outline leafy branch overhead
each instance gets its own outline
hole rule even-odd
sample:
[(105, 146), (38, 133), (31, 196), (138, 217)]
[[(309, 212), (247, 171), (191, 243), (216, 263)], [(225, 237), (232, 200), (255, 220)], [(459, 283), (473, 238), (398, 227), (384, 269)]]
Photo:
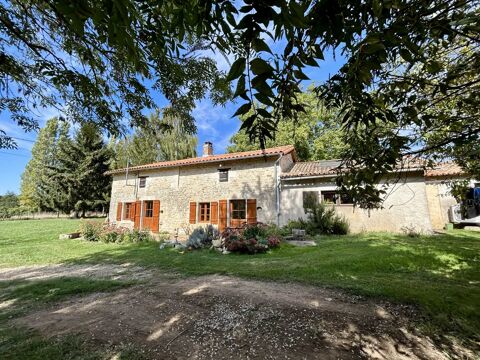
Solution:
[[(1, 101), (0, 111), (9, 113), (18, 124), (27, 129), (37, 128), (31, 112), (42, 106), (61, 106), (68, 117), (91, 119), (112, 133), (121, 131), (120, 119), (128, 118), (135, 126), (147, 122), (141, 110), (153, 107), (152, 93), (159, 91), (170, 101), (173, 110), (181, 119), (187, 119), (186, 128), (195, 132), (194, 120), (189, 114), (197, 99), (209, 95), (215, 103), (224, 103), (229, 97), (231, 83), (238, 106), (235, 116), (245, 117), (241, 128), (263, 148), (273, 137), (281, 119), (297, 120), (306, 109), (299, 96), (313, 67), (321, 72), (325, 53), (334, 54), (344, 61), (343, 67), (315, 89), (319, 97), (341, 109), (339, 119), (350, 149), (343, 155), (343, 170), (338, 179), (339, 185), (350, 191), (354, 199), (362, 198), (362, 206), (372, 207), (381, 197), (382, 191), (372, 186), (407, 156), (440, 156), (459, 159), (472, 171), (478, 171), (479, 114), (480, 14), (478, 0), (279, 0), (246, 0), (240, 3), (232, 0), (167, 0), (159, 2), (138, 2), (133, 0), (78, 2), (73, 6), (71, 0), (37, 1), (18, 0), (0, 3), (0, 20), (2, 35), (0, 47)], [(233, 59), (228, 74), (223, 74), (209, 57), (212, 53)], [(0, 146), (14, 146), (13, 140), (0, 132)]]

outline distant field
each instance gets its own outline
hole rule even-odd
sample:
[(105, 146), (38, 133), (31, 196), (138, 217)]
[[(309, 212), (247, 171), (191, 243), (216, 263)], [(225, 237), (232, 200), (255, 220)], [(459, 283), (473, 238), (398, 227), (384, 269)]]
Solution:
[(174, 250), (158, 250), (158, 244), (125, 245), (94, 243), (76, 240), (58, 240), (58, 234), (78, 230), (80, 220), (60, 219), (45, 220), (7, 221), (0, 222), (0, 267), (10, 267), (39, 264), (72, 263), (130, 263), (172, 271), (188, 276), (214, 273), (234, 275), (246, 278), (299, 282), (345, 289), (351, 292), (419, 305), (435, 326), (467, 337), (478, 336), (480, 330), (480, 232), (454, 231), (449, 234), (416, 238), (390, 234), (365, 234), (340, 237), (318, 237), (316, 248), (299, 248), (286, 245), (269, 253), (260, 255), (221, 255), (213, 251), (200, 251), (180, 253)]

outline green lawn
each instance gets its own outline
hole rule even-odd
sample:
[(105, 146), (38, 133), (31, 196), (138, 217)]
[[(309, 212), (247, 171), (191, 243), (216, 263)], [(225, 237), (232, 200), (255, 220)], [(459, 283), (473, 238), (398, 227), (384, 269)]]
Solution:
[(36, 264), (102, 262), (128, 262), (176, 272), (187, 276), (216, 273), (234, 275), (248, 278), (300, 282), (346, 289), (355, 293), (418, 305), (424, 312), (436, 330), (455, 333), (464, 338), (478, 338), (480, 331), (480, 232), (454, 231), (446, 235), (428, 236), (417, 238), (388, 234), (365, 234), (341, 237), (320, 237), (316, 248), (299, 248), (286, 245), (269, 253), (260, 255), (222, 255), (210, 250), (180, 253), (175, 250), (158, 250), (158, 244), (124, 245), (93, 243), (76, 240), (58, 240), (59, 233), (77, 230), (80, 221), (56, 219), (50, 220), (12, 221), (0, 222), (0, 267), (7, 267)]

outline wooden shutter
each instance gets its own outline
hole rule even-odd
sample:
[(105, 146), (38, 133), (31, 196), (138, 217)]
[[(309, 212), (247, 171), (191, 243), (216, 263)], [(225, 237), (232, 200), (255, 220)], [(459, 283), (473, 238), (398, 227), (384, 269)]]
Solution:
[(116, 219), (117, 221), (121, 221), (122, 217), (121, 219), (122, 213), (122, 204), (120, 201), (117, 206), (117, 212)]
[(247, 202), (247, 223), (250, 224), (254, 224), (257, 222), (256, 205), (256, 199), (248, 199)]
[(218, 225), (219, 231), (223, 231), (227, 226), (227, 200), (219, 200), (219, 227)]
[(141, 208), (142, 203), (141, 201), (136, 201), (134, 207), (135, 205), (134, 216), (134, 229), (140, 229)]
[(218, 202), (211, 202), (210, 205), (210, 220), (211, 224), (218, 224)]
[(197, 215), (197, 203), (195, 202), (190, 202), (190, 209), (189, 220), (190, 224), (194, 224), (196, 223)]
[(159, 230), (159, 226), (160, 208), (160, 201), (158, 200), (154, 200), (153, 203), (153, 218), (151, 231), (156, 232), (160, 231)]
[(133, 203), (135, 202), (131, 203), (130, 209), (130, 213), (128, 214), (129, 220), (134, 221), (135, 217), (135, 203)]

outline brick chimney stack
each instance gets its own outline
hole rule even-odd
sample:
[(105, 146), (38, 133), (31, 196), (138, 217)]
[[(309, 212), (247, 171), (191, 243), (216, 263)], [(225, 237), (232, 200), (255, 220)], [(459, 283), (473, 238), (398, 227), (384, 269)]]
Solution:
[(212, 156), (213, 154), (213, 145), (212, 143), (207, 141), (203, 145), (203, 157)]

